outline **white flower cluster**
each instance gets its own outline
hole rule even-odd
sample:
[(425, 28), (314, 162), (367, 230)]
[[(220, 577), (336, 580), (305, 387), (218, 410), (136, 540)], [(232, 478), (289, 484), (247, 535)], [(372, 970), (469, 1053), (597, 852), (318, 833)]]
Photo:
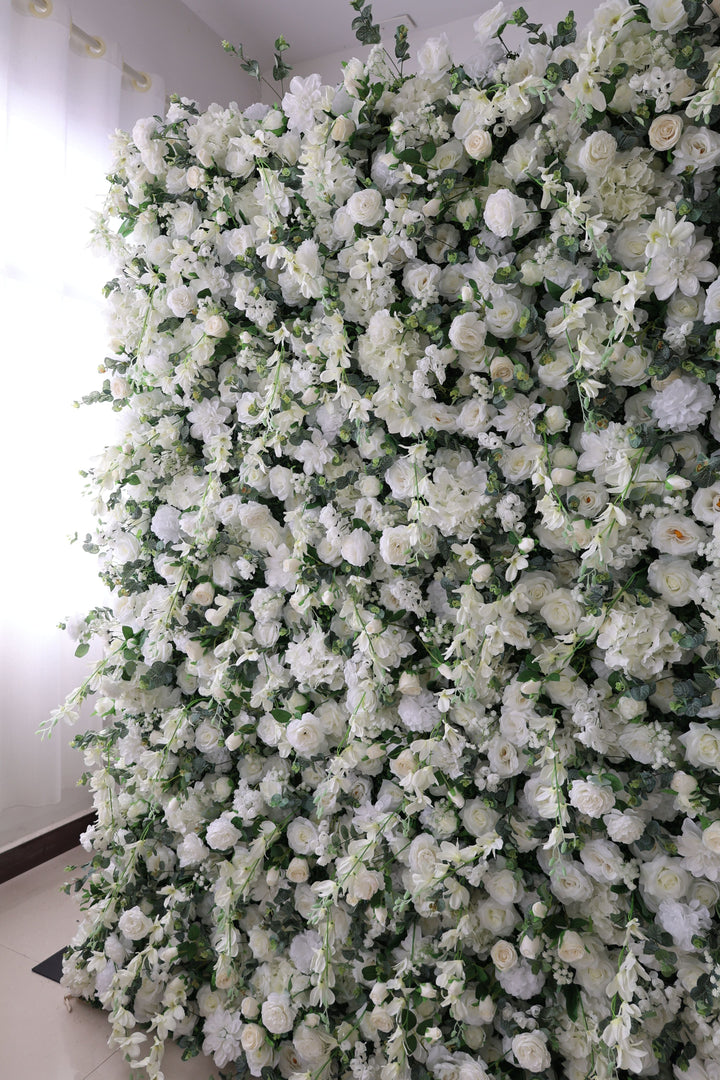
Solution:
[(81, 735), (98, 815), (86, 838), (85, 916), (65, 965), (65, 986), (110, 1010), (114, 1043), (157, 1080), (167, 1037), (240, 1076), (356, 1080), (479, 1080), (536, 1076), (593, 1080), (633, 1075), (717, 1080), (720, 1012), (720, 406), (717, 401), (720, 319), (718, 18), (696, 0), (608, 0), (578, 43), (571, 16), (507, 56), (495, 39), (509, 18), (500, 5), (477, 21), (480, 56), (456, 68), (443, 39), (427, 43), (415, 77), (399, 75), (382, 47), (346, 64), (339, 86), (294, 77), (280, 107), (198, 109), (185, 99), (119, 137), (102, 237), (117, 253), (118, 275), (108, 286), (113, 349), (100, 399), (115, 401), (122, 432), (90, 474), (98, 528), (85, 546), (98, 552), (115, 604), (73, 625), (82, 649), (98, 638), (104, 657), (69, 706), (92, 691), (104, 730)]

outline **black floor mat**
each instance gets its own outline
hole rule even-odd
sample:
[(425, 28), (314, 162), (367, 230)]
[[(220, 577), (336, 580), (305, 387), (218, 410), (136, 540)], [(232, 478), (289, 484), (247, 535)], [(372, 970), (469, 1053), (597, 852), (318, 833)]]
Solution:
[(62, 948), (57, 952), (34, 967), (33, 966), (32, 971), (49, 979), (59, 983), (62, 975), (62, 960), (66, 949)]

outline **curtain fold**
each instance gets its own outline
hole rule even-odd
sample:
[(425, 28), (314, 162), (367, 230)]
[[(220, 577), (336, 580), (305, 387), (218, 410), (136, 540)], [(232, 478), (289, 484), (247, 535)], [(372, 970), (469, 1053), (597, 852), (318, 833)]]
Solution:
[[(0, 430), (3, 505), (0, 550), (3, 581), (0, 609), (0, 846), (7, 841), (7, 821), (19, 837), (24, 834), (20, 807), (48, 807), (48, 824), (68, 816), (79, 804), (75, 784), (82, 767), (80, 754), (67, 749), (73, 732), (66, 727), (44, 742), (35, 734), (40, 724), (86, 674), (88, 661), (75, 660), (72, 643), (56, 624), (65, 617), (106, 601), (93, 558), (80, 549), (90, 518), (79, 473), (106, 444), (113, 414), (100, 405), (76, 410), (72, 403), (98, 386), (97, 369), (106, 351), (102, 289), (110, 269), (88, 249), (93, 214), (102, 204), (110, 159), (110, 134), (119, 126), (164, 110), (164, 86), (155, 75), (147, 92), (128, 88), (119, 45), (103, 42), (102, 55), (94, 55), (73, 29), (71, 5), (62, 0), (0, 0), (0, 205), (4, 208), (0, 245), (0, 309), (3, 349), (3, 418)], [(81, 541), (71, 546), (67, 538), (78, 531)], [(87, 712), (80, 723), (94, 724)], [(27, 816), (37, 826), (38, 814)]]

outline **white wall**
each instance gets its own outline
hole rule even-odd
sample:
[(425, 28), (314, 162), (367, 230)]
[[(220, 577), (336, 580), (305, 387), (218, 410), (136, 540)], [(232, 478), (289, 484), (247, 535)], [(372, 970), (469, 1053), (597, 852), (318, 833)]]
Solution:
[[(468, 7), (473, 9), (473, 14), (444, 24), (413, 30), (408, 35), (411, 59), (427, 39), (446, 33), (450, 43), (451, 54), (456, 62), (463, 62), (471, 56), (474, 50), (473, 25), (479, 14), (492, 6), (491, 2), (476, 4), (469, 2)], [(531, 21), (554, 27), (573, 7), (579, 27), (587, 22), (596, 5), (587, 0), (572, 4), (572, 0), (526, 0), (522, 5), (528, 13)], [(293, 75), (306, 76), (317, 71), (326, 83), (334, 84), (342, 78), (341, 62), (353, 56), (364, 58), (369, 50), (356, 41), (351, 42), (346, 49), (329, 54), (322, 54), (312, 59), (293, 65)], [(509, 27), (503, 37), (509, 47), (523, 39), (515, 27)], [(271, 102), (273, 96), (267, 90), (262, 99)], [(511, 3), (506, 4), (509, 11), (520, 5), (519, 0), (517, 4)], [(411, 61), (405, 67), (406, 72), (415, 70)], [(285, 55), (292, 66), (292, 50)], [(392, 40), (384, 42), (392, 52)], [(407, 3), (408, 13), (412, 15), (412, 4)]]
[(71, 0), (73, 21), (89, 33), (119, 43), (124, 60), (137, 69), (150, 73), (158, 73), (164, 80), (167, 94), (175, 93), (196, 99), (204, 106), (216, 101), (226, 104), (233, 100), (244, 106), (250, 104), (257, 98), (255, 83), (240, 70), (238, 60), (223, 50), (218, 37), (209, 27), (179, 0)]

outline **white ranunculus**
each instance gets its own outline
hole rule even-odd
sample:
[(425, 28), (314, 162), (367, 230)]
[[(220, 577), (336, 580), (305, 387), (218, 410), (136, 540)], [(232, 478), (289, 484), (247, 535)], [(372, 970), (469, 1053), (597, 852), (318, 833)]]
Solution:
[(687, 559), (666, 555), (662, 555), (648, 566), (648, 583), (666, 602), (670, 606), (681, 606), (696, 600), (698, 595), (698, 577)]
[(353, 223), (362, 225), (364, 227), (371, 227), (377, 224), (383, 216), (384, 210), (384, 202), (381, 193), (375, 188), (365, 188), (352, 194), (345, 204), (345, 209)]
[(153, 928), (153, 921), (143, 912), (139, 906), (135, 906), (122, 913), (118, 921), (118, 927), (121, 933), (131, 940), (139, 940), (147, 936)]
[(483, 214), (485, 223), (492, 233), (500, 238), (510, 237), (515, 229), (520, 225), (528, 209), (526, 202), (511, 191), (503, 188), (494, 192), (488, 197)]
[(523, 1032), (514, 1036), (511, 1044), (512, 1052), (515, 1062), (522, 1068), (537, 1074), (549, 1069), (551, 1064), (551, 1059), (547, 1044), (546, 1038), (539, 1030), (529, 1032)]
[(679, 432), (694, 430), (702, 425), (715, 404), (715, 396), (710, 386), (698, 379), (683, 375), (669, 383), (654, 395), (650, 403), (650, 407), (659, 427), (663, 430)]
[(692, 722), (687, 732), (679, 736), (679, 740), (684, 746), (686, 759), (690, 764), (699, 768), (720, 770), (720, 731), (713, 728), (706, 724), (700, 724)]

